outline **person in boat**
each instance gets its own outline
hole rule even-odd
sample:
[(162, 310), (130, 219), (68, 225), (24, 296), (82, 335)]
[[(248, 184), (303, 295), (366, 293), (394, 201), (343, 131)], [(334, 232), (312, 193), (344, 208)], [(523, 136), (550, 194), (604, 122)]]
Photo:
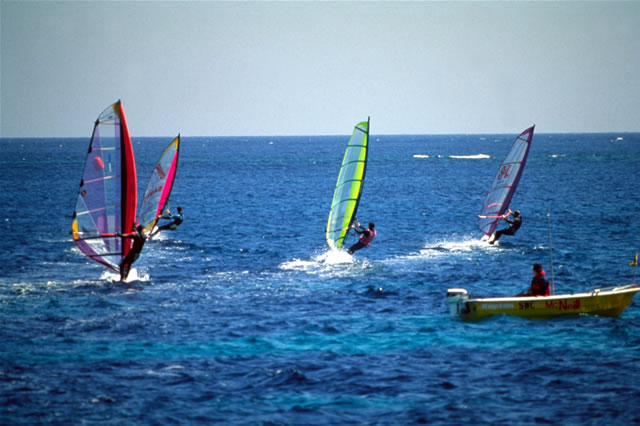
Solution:
[(135, 232), (127, 234), (123, 234), (124, 237), (131, 238), (133, 241), (132, 246), (127, 255), (120, 263), (120, 274), (123, 281), (127, 278), (132, 265), (139, 257), (146, 241), (150, 238), (146, 235), (144, 226), (140, 223), (136, 228)]
[(546, 272), (543, 270), (541, 265), (537, 263), (533, 265), (533, 270), (534, 276), (532, 279), (530, 289), (518, 295), (519, 296), (550, 296), (550, 289), (549, 282), (545, 279)]
[[(489, 240), (488, 239), (489, 244), (493, 244), (500, 239), (501, 236), (506, 235), (514, 235), (520, 227), (522, 223), (522, 220), (519, 209), (513, 212), (509, 209), (508, 213), (506, 215), (502, 215), (502, 218), (507, 222), (509, 226), (505, 229), (499, 230), (493, 233)], [(507, 218), (513, 213), (513, 219), (511, 220)]]
[(171, 214), (170, 210), (166, 208), (166, 215), (159, 216), (159, 220), (160, 219), (170, 220), (170, 222), (164, 225), (160, 226), (154, 231), (152, 233), (150, 236), (151, 238), (161, 231), (166, 230), (176, 230), (180, 226), (184, 219), (182, 207), (178, 206), (177, 209), (177, 214), (175, 215)]
[(360, 226), (360, 222), (356, 222), (356, 225), (351, 224), (351, 228), (358, 234), (361, 234), (359, 241), (346, 250), (349, 254), (353, 254), (354, 252), (370, 245), (371, 242), (375, 239), (377, 235), (377, 231), (375, 231), (375, 226), (374, 222), (369, 222), (368, 228), (363, 228)]

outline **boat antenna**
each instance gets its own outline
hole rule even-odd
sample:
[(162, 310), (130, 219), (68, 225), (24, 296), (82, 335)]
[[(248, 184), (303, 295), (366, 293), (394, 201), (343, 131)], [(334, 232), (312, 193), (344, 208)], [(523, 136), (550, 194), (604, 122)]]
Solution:
[(548, 235), (549, 243), (549, 253), (550, 261), (551, 283), (551, 294), (553, 295), (555, 294), (554, 275), (553, 268), (552, 245), (551, 231), (550, 222), (550, 211), (548, 207), (547, 210), (547, 214), (546, 212), (547, 220)]

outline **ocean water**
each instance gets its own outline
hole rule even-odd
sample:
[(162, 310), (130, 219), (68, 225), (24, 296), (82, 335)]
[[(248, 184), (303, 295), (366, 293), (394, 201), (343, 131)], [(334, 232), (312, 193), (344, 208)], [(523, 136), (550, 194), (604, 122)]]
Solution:
[[(520, 128), (510, 135), (371, 136), (368, 170), (358, 217), (362, 222), (375, 221), (378, 237), (371, 247), (350, 256), (329, 253), (324, 236), (329, 206), (348, 135), (324, 137), (185, 137), (171, 205), (184, 207), (185, 221), (180, 228), (146, 244), (129, 285), (117, 282), (114, 274), (79, 254), (68, 233), (89, 139), (0, 139), (0, 220), (2, 256), (0, 272), (0, 424), (112, 424), (465, 424), (631, 424), (640, 422), (640, 301), (637, 297), (619, 318), (579, 317), (539, 321), (500, 316), (482, 322), (466, 323), (450, 319), (445, 302), (446, 288), (461, 286), (477, 296), (513, 295), (529, 286), (532, 263), (542, 263), (550, 275), (550, 252), (556, 293), (568, 293), (633, 282), (635, 269), (627, 266), (640, 246), (640, 134), (535, 134), (528, 162), (511, 207), (520, 209), (524, 219), (520, 232), (492, 247), (481, 242), (476, 222), (486, 191)], [(133, 138), (141, 192), (154, 164), (171, 138)]]

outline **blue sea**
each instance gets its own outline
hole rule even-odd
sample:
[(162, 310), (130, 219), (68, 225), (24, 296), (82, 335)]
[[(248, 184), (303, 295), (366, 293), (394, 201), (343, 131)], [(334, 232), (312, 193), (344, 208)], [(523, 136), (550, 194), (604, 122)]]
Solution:
[[(116, 275), (83, 256), (71, 241), (70, 226), (89, 139), (0, 139), (0, 247), (0, 424), (501, 424), (626, 425), (640, 422), (640, 298), (636, 298), (620, 318), (577, 317), (540, 321), (501, 316), (472, 324), (451, 319), (444, 299), (448, 288), (464, 287), (474, 296), (513, 295), (529, 287), (532, 263), (542, 263), (559, 294), (633, 282), (635, 269), (628, 266), (640, 246), (640, 134), (535, 134), (526, 167), (511, 206), (522, 211), (523, 225), (517, 234), (492, 247), (481, 241), (476, 218), (500, 164), (521, 128), (508, 135), (376, 135), (373, 122), (368, 167), (358, 217), (362, 223), (375, 222), (379, 238), (353, 256), (330, 253), (323, 237), (333, 191), (349, 135), (298, 137), (184, 137), (170, 208), (184, 207), (185, 221), (181, 227), (147, 243), (129, 284), (118, 283)], [(173, 137), (133, 138), (141, 193), (157, 159)]]

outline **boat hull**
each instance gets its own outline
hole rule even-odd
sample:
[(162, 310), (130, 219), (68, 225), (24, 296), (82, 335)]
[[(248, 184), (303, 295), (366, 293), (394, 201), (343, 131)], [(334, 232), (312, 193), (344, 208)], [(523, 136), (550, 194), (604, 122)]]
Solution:
[(634, 296), (640, 289), (640, 285), (636, 284), (592, 290), (584, 293), (555, 295), (542, 297), (471, 298), (464, 289), (449, 289), (447, 295), (447, 302), (451, 316), (464, 320), (480, 320), (496, 315), (508, 315), (533, 319), (549, 319), (561, 316), (583, 314), (610, 317), (617, 317), (628, 307)]

